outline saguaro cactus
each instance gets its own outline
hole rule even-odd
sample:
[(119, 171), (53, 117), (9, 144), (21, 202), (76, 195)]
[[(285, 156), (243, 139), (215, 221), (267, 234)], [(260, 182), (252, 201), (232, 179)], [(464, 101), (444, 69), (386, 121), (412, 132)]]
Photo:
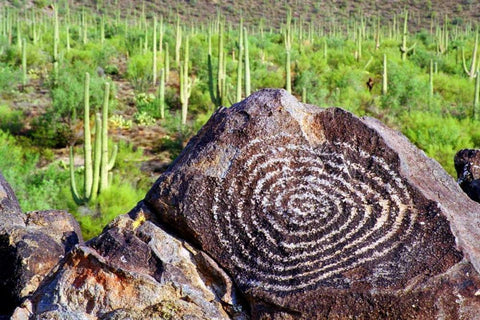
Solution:
[(292, 92), (291, 85), (291, 48), (292, 42), (291, 19), (291, 12), (289, 9), (287, 16), (287, 24), (284, 33), (284, 40), (286, 56), (285, 64), (286, 80), (286, 84), (285, 89), (290, 93)]
[(211, 99), (213, 103), (217, 108), (223, 105), (225, 100), (226, 86), (226, 62), (223, 43), (223, 22), (219, 28), (218, 57), (218, 64), (217, 81), (216, 86), (214, 85), (213, 72), (212, 54), (211, 41), (211, 31), (209, 31), (208, 42), (208, 65), (209, 87), (209, 91)]
[(479, 67), (477, 60), (478, 40), (478, 29), (477, 29), (475, 37), (474, 49), (473, 50), (471, 63), (469, 69), (467, 68), (464, 51), (463, 47), (462, 49), (462, 56), (463, 66), (465, 71), (469, 77), (471, 79), (475, 78), (477, 74), (477, 69), (478, 71)]
[(243, 42), (243, 21), (242, 18), (240, 22), (239, 33), (238, 48), (239, 52), (238, 54), (237, 75), (237, 89), (236, 102), (241, 101), (242, 95), (242, 79), (243, 67), (242, 69), (243, 63), (243, 55), (244, 51)]
[(155, 15), (154, 17), (153, 30), (153, 37), (152, 50), (153, 54), (152, 69), (152, 84), (155, 85), (157, 81), (157, 19)]
[(55, 19), (54, 24), (53, 55), (54, 76), (56, 81), (58, 78), (58, 64), (59, 56), (58, 52), (59, 40), (59, 25), (58, 12), (56, 7), (54, 7), (54, 17)]
[(193, 83), (192, 79), (188, 75), (189, 51), (189, 40), (187, 35), (185, 42), (185, 46), (184, 63), (180, 67), (180, 98), (182, 106), (182, 125), (185, 125), (187, 120), (189, 98), (191, 94)]
[(433, 96), (434, 90), (433, 81), (434, 69), (434, 65), (433, 60), (430, 60), (429, 80), (429, 95), (431, 99)]
[(249, 48), (248, 37), (247, 28), (245, 27), (243, 28), (244, 32), (244, 36), (243, 38), (244, 42), (245, 66), (245, 92), (246, 96), (249, 96), (251, 92), (251, 78), (250, 73), (249, 52)]
[(479, 73), (480, 71), (477, 71), (477, 74), (475, 84), (474, 98), (473, 109), (473, 116), (475, 120), (479, 120), (480, 118), (480, 113), (479, 115), (480, 109), (479, 111), (480, 103), (480, 98), (479, 100), (480, 94), (480, 78)]
[(165, 80), (166, 82), (165, 75), (166, 71), (165, 68), (162, 68), (161, 71), (160, 81), (159, 92), (159, 99), (160, 113), (161, 119), (164, 119), (165, 117)]
[(383, 61), (383, 69), (382, 88), (382, 94), (385, 95), (387, 94), (388, 88), (388, 83), (387, 64), (387, 58), (386, 54), (384, 54)]
[(175, 60), (177, 67), (180, 66), (180, 51), (182, 39), (182, 31), (180, 25), (180, 18), (177, 14), (176, 30), (176, 34), (175, 51)]
[(22, 39), (22, 85), (24, 88), (27, 84), (27, 55), (26, 48), (27, 44), (26, 43), (26, 38)]
[(410, 47), (407, 46), (408, 28), (408, 12), (409, 11), (405, 10), (404, 24), (402, 38), (402, 44), (400, 48), (401, 53), (402, 61), (405, 61), (409, 52), (413, 50), (416, 45), (416, 43), (415, 43)]
[(102, 109), (102, 115), (96, 113), (95, 128), (95, 143), (93, 159), (93, 166), (92, 164), (92, 153), (91, 134), (89, 121), (90, 117), (89, 92), (89, 87), (90, 77), (87, 72), (85, 78), (84, 103), (84, 189), (83, 194), (79, 194), (76, 184), (74, 172), (74, 159), (73, 146), (70, 147), (70, 177), (71, 189), (74, 200), (79, 206), (95, 199), (100, 191), (104, 191), (108, 186), (108, 172), (113, 168), (115, 161), (118, 148), (115, 145), (109, 162), (108, 155), (108, 111), (109, 83), (105, 83), (104, 102)]

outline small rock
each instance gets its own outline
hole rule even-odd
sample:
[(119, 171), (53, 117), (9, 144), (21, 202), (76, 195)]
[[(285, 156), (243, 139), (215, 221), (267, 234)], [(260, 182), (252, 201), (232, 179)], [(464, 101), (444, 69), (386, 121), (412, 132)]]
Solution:
[(480, 150), (467, 149), (463, 149), (456, 154), (454, 158), (454, 162), (457, 173), (458, 182), (463, 191), (473, 200), (480, 203)]

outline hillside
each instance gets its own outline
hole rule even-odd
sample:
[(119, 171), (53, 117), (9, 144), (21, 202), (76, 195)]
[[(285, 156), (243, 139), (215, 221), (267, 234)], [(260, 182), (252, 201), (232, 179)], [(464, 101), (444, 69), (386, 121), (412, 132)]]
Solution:
[[(345, 0), (291, 1), (265, 0), (261, 1), (207, 0), (174, 1), (158, 0), (135, 1), (121, 0), (82, 0), (70, 2), (72, 7), (80, 8), (86, 6), (99, 13), (127, 15), (135, 11), (141, 12), (143, 5), (147, 17), (152, 16), (154, 12), (171, 20), (175, 19), (177, 12), (183, 19), (199, 22), (209, 21), (218, 13), (225, 16), (227, 20), (237, 24), (242, 16), (246, 22), (254, 25), (262, 23), (266, 26), (279, 27), (285, 20), (287, 8), (291, 8), (293, 17), (305, 22), (313, 21), (328, 28), (332, 22), (346, 22), (350, 18), (363, 14), (367, 17), (381, 16), (384, 24), (393, 21), (395, 15), (401, 14), (404, 8), (408, 9), (412, 18), (411, 29), (429, 28), (431, 19), (442, 20), (446, 14), (453, 24), (460, 24), (468, 22), (478, 22), (480, 18), (480, 2), (471, 0), (454, 1), (430, 0), (407, 0), (373, 1), (357, 0), (349, 1)], [(68, 0), (7, 0), (9, 4), (18, 7), (33, 7), (45, 8), (56, 2), (62, 7)]]

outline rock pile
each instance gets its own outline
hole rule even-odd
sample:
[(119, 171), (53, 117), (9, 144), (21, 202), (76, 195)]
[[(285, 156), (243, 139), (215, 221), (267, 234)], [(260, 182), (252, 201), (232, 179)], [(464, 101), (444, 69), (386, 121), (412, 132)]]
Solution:
[(12, 190), (0, 173), (0, 302), (0, 314), (10, 314), (20, 301), (35, 291), (43, 279), (65, 254), (71, 250), (78, 243), (83, 242), (79, 226), (73, 217), (66, 212), (55, 210), (30, 212), (23, 214)]
[(475, 319), (480, 311), (480, 253), (478, 247), (480, 236), (480, 205), (470, 200), (440, 166), (415, 147), (403, 136), (371, 118), (358, 118), (339, 108), (324, 109), (300, 103), (284, 90), (264, 89), (230, 108), (219, 109), (187, 146), (170, 168), (160, 177), (141, 203), (128, 214), (114, 220), (100, 236), (84, 245), (77, 245), (46, 278), (40, 288), (15, 311), (14, 318), (56, 319), (73, 318), (91, 319), (156, 318), (187, 319), (435, 319)]

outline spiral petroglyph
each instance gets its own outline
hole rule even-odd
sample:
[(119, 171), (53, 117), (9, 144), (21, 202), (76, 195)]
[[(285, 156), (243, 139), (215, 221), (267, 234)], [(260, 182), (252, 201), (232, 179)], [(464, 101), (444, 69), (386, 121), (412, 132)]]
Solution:
[(340, 277), (347, 270), (382, 257), (396, 249), (399, 244), (412, 233), (416, 218), (408, 188), (401, 179), (382, 158), (372, 156), (361, 150), (344, 143), (331, 144), (327, 143), (315, 149), (307, 145), (298, 145), (288, 134), (274, 137), (253, 140), (240, 151), (236, 161), (242, 165), (232, 167), (214, 192), (213, 217), (219, 242), (230, 257), (235, 267), (248, 276), (241, 278), (245, 285), (253, 283), (267, 290), (282, 293), (334, 283), (341, 286)]
[[(463, 209), (452, 205), (456, 199), (464, 196), (451, 178), (433, 161), (429, 159), (403, 136), (371, 118), (359, 118), (339, 108), (324, 109), (300, 103), (284, 90), (264, 89), (232, 107), (218, 110), (186, 148), (168, 171), (160, 177), (147, 195), (145, 202), (162, 223), (211, 256), (232, 278), (236, 286), (249, 302), (253, 319), (276, 319), (385, 318), (386, 314), (376, 310), (388, 310), (388, 318), (402, 319), (405, 313), (424, 320), (437, 307), (430, 291), (424, 289), (428, 279), (438, 278), (464, 257), (456, 245), (477, 248), (471, 237), (458, 241), (452, 233), (475, 225), (475, 214), (471, 216), (469, 226), (451, 229), (448, 218), (456, 219)], [(479, 212), (474, 207), (468, 212)]]

